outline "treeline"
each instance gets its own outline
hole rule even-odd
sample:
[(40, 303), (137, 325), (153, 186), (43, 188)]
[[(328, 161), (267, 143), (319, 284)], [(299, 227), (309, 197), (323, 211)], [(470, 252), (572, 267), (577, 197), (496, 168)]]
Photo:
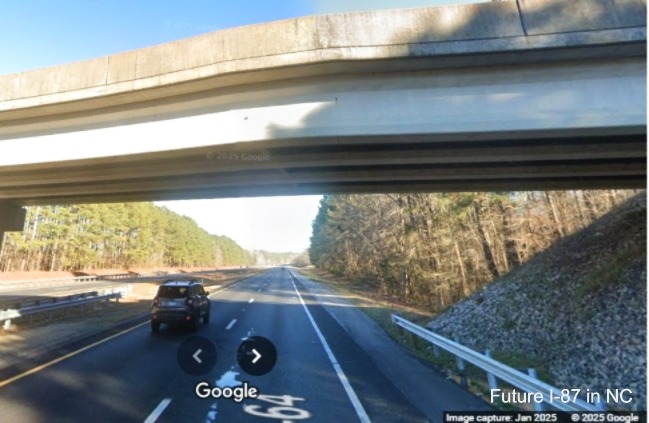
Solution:
[(306, 267), (311, 265), (309, 254), (309, 250), (307, 248), (307, 250), (299, 254), (294, 257), (290, 264), (293, 266), (298, 267)]
[(69, 270), (84, 270), (104, 268), (156, 267), (186, 267), (203, 266), (210, 267), (252, 265), (255, 261), (254, 256), (231, 239), (224, 236), (211, 235), (201, 228), (191, 219), (150, 203), (123, 203), (117, 204), (54, 206), (37, 206), (28, 208), (24, 232), (7, 232), (0, 254), (0, 271)]
[(344, 195), (324, 196), (314, 223), (309, 254), (311, 262), (317, 267), (352, 280), (365, 280), (381, 292), (433, 310), (439, 310), (469, 295), (496, 277), (514, 268), (559, 239), (587, 225), (632, 195), (634, 191), (558, 191), (552, 192), (478, 193)]
[(256, 265), (263, 266), (278, 265), (287, 264), (291, 263), (293, 259), (297, 256), (297, 253), (289, 252), (271, 252), (263, 250), (256, 250), (252, 252), (255, 257), (255, 261)]

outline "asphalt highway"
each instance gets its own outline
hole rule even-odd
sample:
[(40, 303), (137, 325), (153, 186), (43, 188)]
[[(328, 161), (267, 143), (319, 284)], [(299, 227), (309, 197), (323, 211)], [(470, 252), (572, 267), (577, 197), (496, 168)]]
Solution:
[[(372, 349), (360, 345), (292, 274), (293, 270), (278, 268), (257, 275), (212, 295), (211, 322), (200, 326), (197, 333), (163, 326), (159, 333), (152, 333), (147, 323), (134, 327), (82, 351), (72, 353), (56, 362), (9, 381), (0, 381), (0, 421), (21, 422), (209, 422), (258, 421), (283, 422), (302, 421), (325, 422), (407, 422), (442, 421), (441, 412), (432, 414), (420, 398), (415, 400), (397, 386), (375, 362)], [(413, 378), (414, 389), (440, 410), (469, 410), (488, 409), (487, 405), (431, 370), (431, 378)], [(238, 364), (237, 351), (241, 343), (253, 336), (262, 336), (272, 341), (277, 352), (277, 362), (269, 373), (259, 376), (248, 375)], [(194, 376), (184, 372), (178, 362), (178, 350), (182, 342), (196, 335), (212, 342), (217, 350), (216, 365), (204, 375)], [(236, 402), (230, 399), (199, 398), (194, 391), (201, 381), (216, 387), (239, 387), (244, 383), (259, 390), (260, 397)], [(409, 381), (407, 368), (402, 380)]]

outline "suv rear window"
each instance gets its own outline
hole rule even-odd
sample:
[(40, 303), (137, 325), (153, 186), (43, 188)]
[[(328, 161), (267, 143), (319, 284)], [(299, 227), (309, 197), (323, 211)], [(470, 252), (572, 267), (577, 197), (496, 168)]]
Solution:
[(158, 297), (165, 298), (172, 298), (187, 297), (188, 287), (184, 286), (160, 286), (158, 293)]

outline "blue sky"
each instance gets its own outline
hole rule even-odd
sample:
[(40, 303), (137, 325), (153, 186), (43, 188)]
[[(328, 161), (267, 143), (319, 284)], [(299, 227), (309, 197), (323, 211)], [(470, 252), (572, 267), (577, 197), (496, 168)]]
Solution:
[[(274, 1), (240, 0), (233, 1), (211, 0), (174, 1), (166, 0), (115, 0), (108, 2), (32, 0), (7, 1), (0, 6), (0, 74), (12, 73), (88, 59), (159, 44), (225, 28), (315, 14), (391, 8), (417, 7), (478, 2), (467, 0), (279, 0)], [(305, 196), (168, 202), (160, 203), (175, 211), (193, 218), (210, 233), (230, 236), (246, 248), (276, 251), (301, 251), (307, 248), (311, 231), (311, 223), (317, 211), (320, 196)]]

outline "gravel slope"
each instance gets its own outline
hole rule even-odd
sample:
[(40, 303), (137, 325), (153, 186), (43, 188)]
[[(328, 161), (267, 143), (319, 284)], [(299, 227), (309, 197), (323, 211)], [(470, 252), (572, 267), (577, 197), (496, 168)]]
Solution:
[(646, 250), (646, 193), (635, 197), (583, 230), (564, 239), (516, 270), (498, 279), (481, 291), (452, 307), (429, 324), (431, 330), (450, 337), (458, 337), (462, 343), (482, 351), (487, 348), (530, 355), (546, 363), (554, 380), (549, 381), (559, 388), (577, 388), (594, 390), (604, 393), (606, 389), (632, 388), (634, 400), (631, 404), (607, 404), (608, 409), (646, 410), (647, 313)]

